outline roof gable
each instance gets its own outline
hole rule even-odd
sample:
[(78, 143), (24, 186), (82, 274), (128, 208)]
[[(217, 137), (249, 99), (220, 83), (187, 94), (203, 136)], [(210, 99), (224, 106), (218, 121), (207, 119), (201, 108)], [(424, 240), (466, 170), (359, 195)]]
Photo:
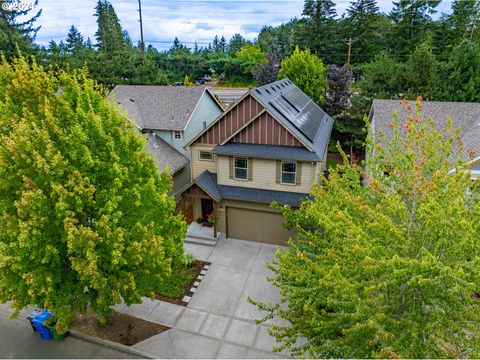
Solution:
[(250, 95), (247, 94), (246, 96), (223, 114), (192, 141), (192, 142), (202, 144), (220, 144), (245, 125), (254, 117), (264, 110), (263, 106)]
[(266, 109), (277, 120), (303, 144), (310, 150), (318, 154), (322, 159), (327, 149), (328, 143), (333, 125), (333, 120), (289, 79), (283, 79), (249, 91)]

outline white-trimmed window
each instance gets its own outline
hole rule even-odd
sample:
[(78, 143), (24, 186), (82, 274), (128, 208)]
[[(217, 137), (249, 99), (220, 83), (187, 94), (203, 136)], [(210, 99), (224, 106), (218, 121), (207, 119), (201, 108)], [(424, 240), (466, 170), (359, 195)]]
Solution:
[(182, 139), (182, 135), (181, 131), (174, 131), (174, 139), (178, 140)]
[(237, 180), (247, 180), (248, 178), (248, 159), (246, 158), (239, 158), (235, 157), (234, 160), (234, 178)]
[(282, 161), (281, 164), (281, 184), (294, 185), (296, 184), (297, 168), (297, 162), (295, 161)]
[(199, 151), (199, 160), (206, 161), (213, 161), (213, 155), (208, 151)]

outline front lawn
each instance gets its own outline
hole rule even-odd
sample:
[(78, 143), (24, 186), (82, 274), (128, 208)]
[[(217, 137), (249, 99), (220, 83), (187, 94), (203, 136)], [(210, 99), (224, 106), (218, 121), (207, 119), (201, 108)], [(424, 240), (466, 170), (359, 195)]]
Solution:
[(167, 278), (161, 283), (153, 283), (149, 284), (149, 288), (154, 292), (156, 299), (184, 306), (188, 304), (183, 300), (185, 296), (193, 297), (193, 292), (190, 291), (199, 276), (205, 265), (210, 263), (192, 259), (192, 262), (188, 265), (182, 265), (180, 264), (172, 268), (171, 276)]
[(156, 287), (156, 293), (168, 297), (173, 298), (177, 298), (182, 297), (184, 293), (190, 289), (190, 284), (193, 282), (191, 281), (196, 279), (197, 275), (197, 268), (194, 263), (189, 267), (186, 268), (182, 266), (177, 267), (172, 269), (172, 275), (162, 283)]

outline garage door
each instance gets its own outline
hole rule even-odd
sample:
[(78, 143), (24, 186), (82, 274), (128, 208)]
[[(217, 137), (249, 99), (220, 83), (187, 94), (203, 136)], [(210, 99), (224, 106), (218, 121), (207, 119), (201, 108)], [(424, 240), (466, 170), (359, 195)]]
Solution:
[(288, 238), (292, 235), (282, 226), (283, 220), (283, 216), (277, 213), (258, 211), (231, 207), (227, 207), (227, 236), (231, 238), (247, 240), (267, 243), (281, 245), (286, 245)]

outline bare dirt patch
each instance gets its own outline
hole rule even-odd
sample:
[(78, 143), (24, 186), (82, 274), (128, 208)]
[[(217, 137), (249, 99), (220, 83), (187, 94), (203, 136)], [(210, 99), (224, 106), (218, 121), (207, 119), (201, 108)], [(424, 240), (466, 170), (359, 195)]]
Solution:
[(115, 312), (113, 314), (104, 325), (100, 324), (96, 318), (91, 312), (87, 312), (86, 316), (81, 315), (71, 324), (70, 328), (77, 331), (91, 336), (96, 337), (130, 346), (160, 333), (170, 328), (164, 326), (136, 318), (126, 314)]

